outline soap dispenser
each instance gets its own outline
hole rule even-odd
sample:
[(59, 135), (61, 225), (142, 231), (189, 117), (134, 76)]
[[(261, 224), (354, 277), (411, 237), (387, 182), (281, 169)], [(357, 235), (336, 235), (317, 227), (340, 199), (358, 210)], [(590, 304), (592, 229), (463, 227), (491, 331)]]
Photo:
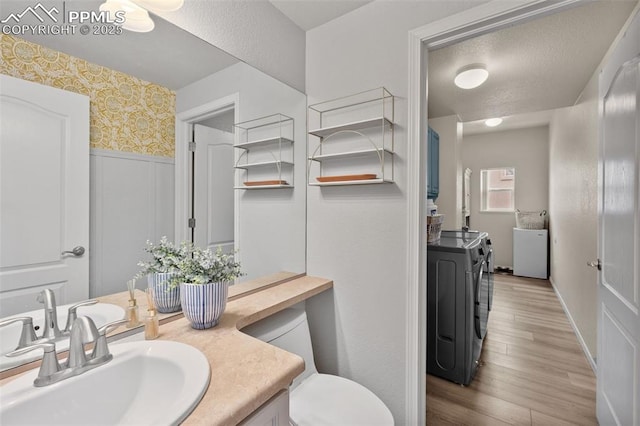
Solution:
[(129, 305), (126, 311), (126, 317), (127, 321), (126, 326), (128, 328), (132, 328), (137, 326), (140, 324), (139, 315), (139, 307), (136, 300), (135, 295), (135, 286), (136, 280), (132, 279), (127, 282), (127, 285), (129, 293)]
[(148, 306), (144, 321), (145, 333), (145, 340), (151, 340), (156, 339), (159, 335), (159, 320), (155, 306), (153, 298), (153, 291), (150, 287), (145, 290), (147, 298)]

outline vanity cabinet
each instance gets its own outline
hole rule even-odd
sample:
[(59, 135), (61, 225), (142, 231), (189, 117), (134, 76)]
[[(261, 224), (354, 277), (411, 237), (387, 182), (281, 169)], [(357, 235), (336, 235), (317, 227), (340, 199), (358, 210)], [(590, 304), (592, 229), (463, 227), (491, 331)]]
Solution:
[(235, 169), (241, 173), (238, 186), (235, 188), (244, 190), (255, 189), (292, 188), (294, 184), (294, 119), (280, 113), (234, 124), (236, 135), (234, 147), (238, 149), (235, 165)]
[(282, 390), (255, 411), (248, 417), (239, 424), (242, 426), (289, 426), (289, 394), (288, 390)]
[(394, 96), (384, 87), (308, 106), (309, 143), (308, 174), (308, 185), (315, 186), (348, 185), (390, 183), (394, 183)]
[(430, 127), (428, 127), (427, 148), (428, 171), (427, 172), (427, 199), (436, 199), (439, 194), (439, 135)]

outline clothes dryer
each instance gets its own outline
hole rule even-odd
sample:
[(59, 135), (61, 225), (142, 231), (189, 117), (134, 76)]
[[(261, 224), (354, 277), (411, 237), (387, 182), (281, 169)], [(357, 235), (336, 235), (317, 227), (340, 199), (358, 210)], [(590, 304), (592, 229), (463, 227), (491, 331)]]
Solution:
[(465, 385), (470, 383), (476, 371), (484, 337), (486, 333), (489, 310), (489, 283), (484, 277), (486, 259), (482, 241), (479, 235), (441, 235), (440, 241), (427, 245), (427, 259), (428, 263), (427, 276), (427, 372), (434, 375)]
[(494, 255), (491, 241), (488, 232), (471, 230), (442, 230), (441, 236), (452, 238), (458, 238), (467, 239), (480, 238), (485, 259), (483, 279), (486, 280), (486, 284), (488, 287), (488, 294), (487, 309), (490, 311), (492, 307), (494, 280)]

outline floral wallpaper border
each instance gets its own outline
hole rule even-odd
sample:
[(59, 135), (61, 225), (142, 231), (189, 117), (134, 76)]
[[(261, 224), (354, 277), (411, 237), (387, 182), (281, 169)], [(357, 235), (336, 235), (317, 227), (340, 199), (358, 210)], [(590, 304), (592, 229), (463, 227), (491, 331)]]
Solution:
[(175, 133), (175, 93), (167, 88), (137, 78), (39, 45), (13, 36), (2, 34), (0, 40), (1, 54), (0, 73), (30, 81), (86, 95), (90, 97), (90, 147), (157, 156), (174, 157)]

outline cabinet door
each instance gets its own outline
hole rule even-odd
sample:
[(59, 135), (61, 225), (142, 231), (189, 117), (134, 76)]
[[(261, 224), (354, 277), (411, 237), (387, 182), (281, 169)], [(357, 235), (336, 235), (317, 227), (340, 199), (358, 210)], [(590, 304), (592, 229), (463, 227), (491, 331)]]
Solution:
[(428, 161), (427, 184), (427, 192), (428, 198), (434, 199), (438, 197), (439, 193), (439, 136), (430, 126), (428, 129)]
[(289, 426), (289, 395), (288, 390), (282, 390), (267, 402), (260, 407), (241, 423), (242, 426)]

